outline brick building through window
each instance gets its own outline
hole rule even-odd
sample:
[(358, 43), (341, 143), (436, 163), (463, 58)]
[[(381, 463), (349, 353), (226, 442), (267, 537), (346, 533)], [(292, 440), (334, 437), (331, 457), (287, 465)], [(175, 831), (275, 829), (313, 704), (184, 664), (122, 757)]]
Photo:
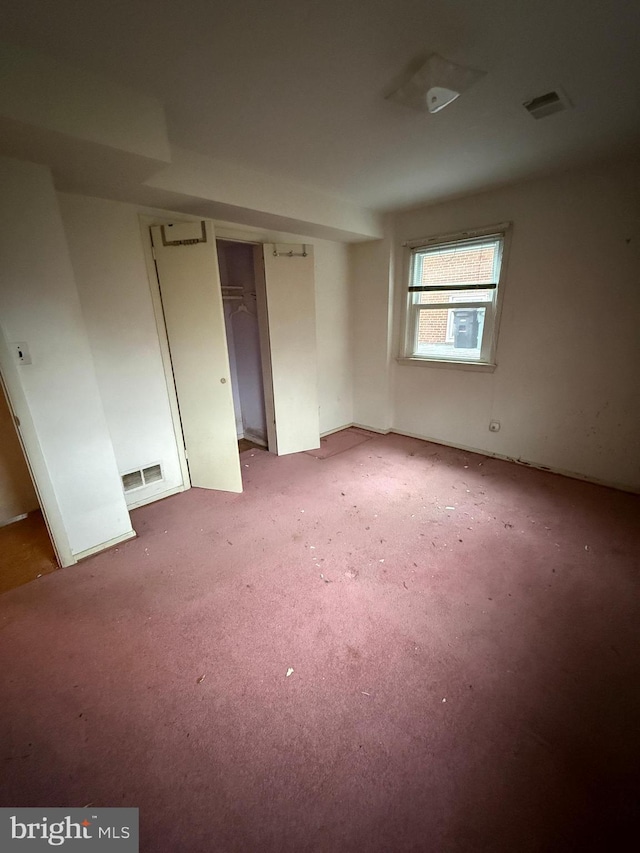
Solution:
[(501, 234), (489, 237), (461, 240), (431, 247), (413, 249), (410, 282), (410, 302), (407, 317), (407, 339), (406, 356), (439, 360), (487, 361), (492, 346), (497, 290), (500, 273), (503, 241)]

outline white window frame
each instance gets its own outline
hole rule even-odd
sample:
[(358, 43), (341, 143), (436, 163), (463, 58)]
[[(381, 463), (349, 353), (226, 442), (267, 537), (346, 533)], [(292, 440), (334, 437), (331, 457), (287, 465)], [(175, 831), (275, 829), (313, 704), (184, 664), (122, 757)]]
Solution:
[[(458, 367), (469, 369), (494, 369), (496, 365), (496, 351), (500, 316), (505, 286), (506, 263), (511, 234), (511, 223), (502, 223), (495, 226), (479, 229), (440, 235), (407, 242), (403, 245), (406, 251), (406, 272), (405, 276), (406, 296), (400, 362), (421, 363), (435, 366)], [(492, 298), (487, 301), (462, 301), (455, 304), (455, 308), (485, 308), (484, 324), (479, 358), (470, 360), (418, 353), (417, 344), (420, 310), (424, 310), (427, 304), (418, 302), (420, 291), (409, 290), (413, 285), (417, 256), (431, 249), (440, 249), (446, 246), (481, 244), (492, 239), (499, 241), (499, 253), (496, 278), (485, 288), (493, 290)], [(452, 290), (446, 303), (428, 303), (428, 310), (448, 309), (449, 316), (453, 316), (452, 303), (456, 290)], [(469, 289), (462, 281), (455, 284), (457, 290)]]

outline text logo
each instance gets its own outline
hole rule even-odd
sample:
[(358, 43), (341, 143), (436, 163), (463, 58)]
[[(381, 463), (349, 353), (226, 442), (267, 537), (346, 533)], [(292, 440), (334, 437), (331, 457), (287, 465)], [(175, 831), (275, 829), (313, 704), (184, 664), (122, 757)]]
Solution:
[(90, 853), (94, 851), (117, 853), (138, 853), (138, 808), (108, 808), (100, 809), (20, 808), (16, 809), (0, 808), (0, 850), (9, 853), (16, 851), (42, 851), (56, 849)]

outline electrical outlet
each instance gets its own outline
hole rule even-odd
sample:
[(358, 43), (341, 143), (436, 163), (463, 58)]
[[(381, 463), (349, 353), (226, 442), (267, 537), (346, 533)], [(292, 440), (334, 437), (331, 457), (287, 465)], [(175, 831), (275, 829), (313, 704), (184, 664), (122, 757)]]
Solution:
[(500, 429), (500, 422), (496, 421), (491, 421), (489, 425), (489, 430), (493, 432), (498, 432)]

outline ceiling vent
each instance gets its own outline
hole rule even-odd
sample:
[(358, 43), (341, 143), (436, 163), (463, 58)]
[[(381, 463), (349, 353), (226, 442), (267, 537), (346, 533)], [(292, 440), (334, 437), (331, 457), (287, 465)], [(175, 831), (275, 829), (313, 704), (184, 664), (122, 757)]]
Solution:
[(163, 473), (160, 463), (145, 468), (132, 471), (121, 476), (124, 491), (127, 492), (138, 489), (156, 482), (163, 480)]
[(565, 93), (562, 90), (558, 89), (538, 96), (524, 102), (523, 107), (536, 119), (541, 119), (555, 113), (563, 111), (571, 107), (571, 103)]

